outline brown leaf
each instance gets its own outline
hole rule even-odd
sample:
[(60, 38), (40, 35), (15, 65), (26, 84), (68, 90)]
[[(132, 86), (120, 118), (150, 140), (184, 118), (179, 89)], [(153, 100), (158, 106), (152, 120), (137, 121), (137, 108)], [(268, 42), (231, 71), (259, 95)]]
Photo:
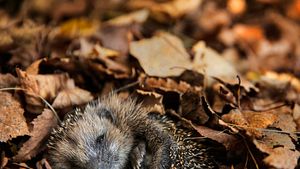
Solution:
[(87, 61), (90, 66), (90, 67), (98, 71), (100, 71), (106, 73), (110, 75), (114, 75), (116, 77), (129, 77), (131, 73), (129, 66), (124, 63), (122, 63), (120, 56), (120, 52), (100, 46), (99, 44), (93, 44), (89, 42), (85, 39), (80, 39), (80, 49), (76, 51), (74, 51), (74, 55), (76, 55), (81, 58), (84, 58), (86, 63)]
[(37, 169), (52, 169), (52, 168), (48, 162), (47, 159), (43, 158), (43, 159), (37, 162), (36, 165)]
[(204, 106), (202, 105), (201, 96), (197, 91), (197, 93), (190, 91), (188, 91), (181, 95), (180, 104), (180, 115), (185, 118), (191, 120), (193, 123), (198, 124), (204, 124), (209, 120), (209, 116), (208, 116), (203, 108)]
[(209, 33), (213, 32), (218, 28), (228, 25), (231, 23), (231, 20), (229, 12), (225, 9), (220, 8), (216, 2), (217, 1), (208, 1), (208, 2), (203, 4), (203, 10), (199, 10), (200, 15), (196, 18), (196, 21), (199, 27), (203, 29), (205, 32), (209, 32)]
[(75, 87), (75, 85), (74, 81), (69, 79), (67, 82), (67, 87), (63, 90), (59, 92), (52, 105), (55, 108), (61, 108), (59, 109), (65, 108), (70, 106), (79, 105), (86, 103), (92, 100), (93, 98), (93, 97), (90, 92), (87, 91), (79, 88), (77, 87)]
[(294, 19), (298, 19), (299, 21), (300, 15), (300, 0), (293, 0), (293, 2), (288, 5), (286, 11), (287, 15), (292, 18)]
[(144, 39), (139, 41), (135, 41), (130, 43), (130, 53), (135, 57), (136, 57), (147, 75), (154, 76), (163, 77), (174, 76), (178, 76), (186, 69), (191, 69), (191, 64), (190, 57), (186, 51), (181, 40), (177, 37), (171, 34), (162, 32), (149, 39)]
[(0, 89), (2, 88), (13, 87), (17, 86), (19, 83), (18, 79), (12, 75), (10, 74), (0, 74)]
[(80, 37), (88, 37), (93, 35), (94, 34), (95, 34), (99, 27), (99, 23), (98, 22), (94, 20), (90, 20), (86, 18), (74, 18), (76, 19), (71, 19), (65, 22), (58, 27), (54, 29), (53, 30), (50, 34), (50, 39), (70, 39)]
[(297, 131), (300, 131), (300, 105), (299, 104), (295, 104), (294, 108), (293, 109), (293, 118), (297, 126)]
[(131, 39), (132, 33), (131, 34), (132, 28), (131, 26), (118, 26), (104, 25), (101, 27), (100, 34), (100, 38), (103, 46), (106, 48), (112, 49), (122, 53), (120, 54), (125, 56), (128, 54), (129, 48), (129, 43)]
[(9, 158), (5, 156), (5, 152), (3, 150), (0, 155), (1, 155), (0, 158), (0, 168), (2, 169), (8, 164)]
[(266, 128), (270, 126), (276, 122), (277, 118), (277, 116), (272, 112), (242, 112), (242, 114), (239, 110), (235, 109), (229, 113), (222, 116), (222, 120), (229, 123), (236, 125), (247, 131), (250, 136), (253, 136), (257, 138), (261, 138), (264, 133), (260, 130)]
[(161, 94), (154, 92), (147, 91), (141, 90), (136, 90), (137, 94), (141, 96), (143, 96), (143, 105), (148, 106), (146, 107), (151, 107), (151, 111), (160, 113), (161, 114), (165, 114), (165, 110), (163, 104), (162, 105), (163, 96)]
[[(46, 1), (47, 2), (42, 2), (40, 3), (48, 4), (50, 7), (50, 11), (49, 11), (55, 20), (57, 20), (65, 16), (76, 16), (79, 14), (84, 12), (88, 5), (88, 2), (84, 0), (75, 0), (73, 1), (54, 1), (54, 4), (50, 4)], [(41, 10), (40, 8), (39, 10)]]
[(296, 150), (292, 150), (286, 149), (282, 147), (278, 147), (274, 149), (272, 154), (266, 158), (265, 157), (264, 161), (266, 164), (276, 168), (289, 169), (293, 169), (297, 166), (298, 162), (298, 158), (300, 157), (300, 153)]
[(57, 121), (56, 117), (52, 111), (48, 109), (44, 109), (44, 110), (41, 115), (40, 115), (32, 122), (33, 126), (33, 128), (31, 132), (30, 133), (30, 139), (24, 143), (20, 150), (19, 150), (17, 155), (14, 158), (15, 161), (25, 161), (31, 159), (31, 158), (36, 156), (40, 151), (42, 151), (45, 145), (45, 142), (51, 131), (53, 127), (57, 126)]
[(247, 5), (246, 1), (244, 0), (231, 0), (227, 1), (227, 8), (231, 13), (235, 15), (239, 15), (245, 12)]
[(17, 138), (15, 137), (20, 136), (26, 135), (29, 133), (28, 128), (25, 117), (23, 115), (24, 111), (20, 104), (10, 93), (4, 92), (0, 92), (0, 138), (0, 142), (5, 142), (13, 138)]
[(246, 42), (250, 44), (253, 43), (255, 43), (265, 38), (264, 35), (263, 30), (260, 26), (254, 25), (247, 25), (237, 24), (233, 29), (234, 32), (236, 37), (238, 40)]
[(289, 84), (293, 86), (299, 93), (300, 91), (300, 80), (298, 78), (291, 74), (285, 73), (279, 73), (271, 71), (266, 71), (264, 74), (263, 73), (261, 78), (264, 79), (262, 80), (270, 83), (274, 86), (279, 85), (285, 85)]
[(178, 82), (175, 81), (175, 80), (168, 78), (160, 78), (148, 77), (144, 74), (141, 74), (138, 81), (140, 82), (140, 86), (147, 89), (160, 89), (167, 92), (170, 91), (172, 91), (180, 93), (184, 93), (189, 90), (193, 90), (193, 89), (198, 91), (201, 89), (197, 88), (194, 88), (190, 85), (187, 83), (182, 81)]
[(204, 41), (200, 41), (194, 45), (192, 49), (195, 54), (193, 62), (193, 69), (200, 73), (207, 75), (209, 85), (210, 83), (211, 85), (212, 81), (211, 77), (216, 77), (224, 79), (235, 79), (238, 74), (237, 70), (235, 68), (233, 64), (228, 61), (224, 59), (221, 55), (211, 48), (206, 46)]
[(135, 75), (134, 71), (131, 71), (131, 73), (127, 67), (123, 65), (108, 59), (106, 59), (106, 61), (109, 65), (111, 69), (108, 69), (105, 65), (96, 63), (90, 60), (86, 61), (87, 66), (94, 72), (96, 72), (100, 74), (102, 74), (104, 73), (108, 75), (112, 75), (114, 78), (119, 79), (129, 78)]
[(232, 148), (238, 144), (239, 140), (233, 135), (228, 134), (221, 131), (214, 130), (206, 127), (204, 126), (195, 126), (194, 128), (203, 136), (209, 138), (218, 142), (222, 144), (228, 150), (232, 150)]
[(178, 0), (168, 1), (163, 3), (159, 3), (155, 1), (149, 0), (140, 1), (138, 0), (131, 0), (128, 5), (132, 8), (146, 8), (150, 9), (154, 16), (159, 20), (166, 20), (169, 18), (164, 16), (167, 14), (170, 17), (175, 19), (181, 17), (181, 16), (190, 12), (198, 8), (202, 2), (202, 0)]
[[(17, 69), (17, 73), (21, 84), (21, 87), (27, 91), (25, 91), (26, 95), (26, 102), (30, 105), (39, 107), (43, 107), (44, 105), (43, 103), (38, 96), (39, 96), (49, 101), (49, 100), (52, 101), (57, 95), (59, 91), (65, 87), (68, 78), (68, 74), (63, 74), (43, 75), (31, 75), (19, 69)], [(30, 111), (35, 112), (35, 109)]]
[(37, 75), (39, 72), (39, 67), (42, 62), (46, 60), (47, 59), (39, 59), (35, 61), (30, 65), (26, 68), (26, 73), (33, 75)]
[(130, 25), (134, 23), (144, 23), (147, 19), (149, 15), (149, 11), (145, 9), (140, 10), (136, 11), (135, 11), (125, 15), (122, 15), (120, 16), (107, 21), (106, 24), (108, 24), (114, 26)]
[(114, 50), (113, 50), (106, 48), (103, 47), (98, 44), (93, 44), (86, 40), (87, 39), (81, 38), (79, 41), (80, 45), (80, 49), (75, 51), (74, 50), (74, 55), (76, 55), (83, 58), (90, 59), (95, 59), (100, 60), (103, 58), (111, 58), (116, 57), (120, 55), (120, 53)]

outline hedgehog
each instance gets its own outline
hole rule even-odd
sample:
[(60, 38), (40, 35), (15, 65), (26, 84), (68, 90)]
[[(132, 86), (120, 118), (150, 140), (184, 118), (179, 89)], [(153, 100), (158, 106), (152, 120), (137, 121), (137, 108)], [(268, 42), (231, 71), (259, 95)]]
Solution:
[(84, 108), (77, 108), (74, 112), (68, 114), (59, 127), (53, 130), (47, 144), (48, 148), (47, 158), (49, 162), (54, 169), (69, 169), (73, 168), (84, 169), (156, 169), (171, 169), (178, 168), (182, 169), (195, 168), (218, 168), (212, 155), (208, 153), (208, 148), (198, 140), (192, 139), (194, 134), (190, 129), (185, 128), (168, 117), (151, 113), (151, 108), (148, 108), (130, 98), (126, 99), (121, 99), (115, 94), (110, 94), (109, 96), (101, 98), (90, 103)]

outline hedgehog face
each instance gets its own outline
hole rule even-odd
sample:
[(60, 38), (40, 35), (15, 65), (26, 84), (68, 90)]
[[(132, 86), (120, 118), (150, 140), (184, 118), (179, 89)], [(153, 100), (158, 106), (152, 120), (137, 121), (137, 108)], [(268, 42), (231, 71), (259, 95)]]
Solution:
[(63, 138), (55, 142), (54, 148), (49, 150), (50, 157), (50, 161), (54, 166), (54, 168), (78, 168), (101, 169), (120, 169), (125, 167), (128, 155), (133, 145), (133, 137), (128, 133), (122, 132), (113, 122), (113, 118), (108, 110), (102, 110), (99, 112), (87, 112), (82, 115), (82, 118), (78, 119), (72, 128), (68, 130), (68, 132), (64, 134)]

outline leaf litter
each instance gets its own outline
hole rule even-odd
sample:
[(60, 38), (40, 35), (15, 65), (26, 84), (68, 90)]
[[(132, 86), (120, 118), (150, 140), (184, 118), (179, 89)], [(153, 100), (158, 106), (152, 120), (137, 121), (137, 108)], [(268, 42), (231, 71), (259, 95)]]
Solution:
[(225, 153), (219, 152), (218, 164), (220, 168), (298, 168), (299, 150), (300, 108), (300, 50), (299, 31), (300, 1), (256, 0), (257, 1), (235, 0), (220, 1), (216, 0), (130, 0), (102, 1), (78, 0), (74, 1), (42, 0), (18, 1), (13, 0), (0, 2), (0, 138), (0, 168), (51, 168), (44, 156), (47, 152), (45, 146), (51, 130), (64, 117), (67, 112), (113, 90), (123, 97), (133, 95), (146, 106), (151, 107), (153, 112), (174, 117), (187, 127), (199, 133), (199, 138), (205, 138), (215, 141), (217, 145), (224, 148)]

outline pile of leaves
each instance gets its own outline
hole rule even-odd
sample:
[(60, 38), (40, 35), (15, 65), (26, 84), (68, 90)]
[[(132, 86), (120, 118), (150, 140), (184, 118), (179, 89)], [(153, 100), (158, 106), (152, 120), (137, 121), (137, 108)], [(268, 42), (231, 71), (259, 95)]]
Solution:
[(137, 97), (146, 106), (151, 106), (157, 113), (175, 116), (204, 137), (216, 141), (224, 147), (226, 153), (220, 162), (220, 168), (280, 168), (291, 169), (297, 167), (300, 154), (298, 138), (300, 127), (300, 39), (300, 0), (281, 1), (277, 0), (131, 0), (73, 0), (23, 0), (0, 1), (0, 168), (51, 168), (44, 156), (47, 152), (46, 143), (51, 131), (68, 112), (77, 106), (81, 106), (114, 90), (121, 97)]

